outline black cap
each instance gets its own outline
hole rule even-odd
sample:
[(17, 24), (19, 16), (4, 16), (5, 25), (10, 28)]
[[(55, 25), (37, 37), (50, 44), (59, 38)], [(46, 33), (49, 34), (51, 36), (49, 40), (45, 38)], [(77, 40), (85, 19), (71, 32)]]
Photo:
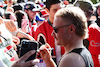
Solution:
[(40, 9), (36, 7), (38, 6), (33, 2), (27, 2), (24, 7), (24, 11), (26, 9), (28, 9), (32, 11), (40, 11)]

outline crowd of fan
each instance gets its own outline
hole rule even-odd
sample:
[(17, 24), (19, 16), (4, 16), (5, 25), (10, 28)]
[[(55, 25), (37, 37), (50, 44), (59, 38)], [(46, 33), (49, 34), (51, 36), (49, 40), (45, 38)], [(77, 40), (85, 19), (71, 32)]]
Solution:
[[(25, 2), (23, 1), (19, 3), (19, 2), (14, 3), (13, 0), (7, 0), (7, 2), (4, 1), (0, 2), (0, 36), (1, 34), (0, 44), (4, 43), (3, 42), (2, 38), (8, 41), (9, 41), (10, 38), (13, 42), (12, 45), (11, 43), (9, 49), (8, 47), (9, 45), (5, 46), (6, 50), (3, 51), (7, 52), (5, 51), (8, 50), (8, 54), (12, 48), (13, 47), (15, 51), (10, 53), (14, 53), (14, 57), (15, 59), (13, 60), (13, 57), (10, 57), (10, 61), (14, 61), (18, 61), (18, 59), (20, 52), (20, 47), (21, 42), (23, 39), (27, 39), (31, 41), (35, 40), (41, 43), (41, 44), (45, 44), (47, 43), (52, 47), (54, 48), (54, 53), (52, 57), (53, 57), (53, 59), (56, 63), (57, 64), (59, 63), (59, 59), (57, 59), (57, 49), (59, 49), (58, 52), (58, 54), (60, 49), (61, 55), (61, 57), (64, 53), (65, 51), (62, 46), (61, 48), (53, 43), (57, 42), (53, 39), (55, 38), (51, 36), (53, 29), (52, 27), (54, 16), (53, 12), (51, 11), (53, 13), (50, 13), (50, 10), (51, 6), (46, 6), (50, 3), (43, 2), (39, 0), (34, 2), (33, 1), (29, 1)], [(99, 28), (100, 26), (100, 6), (99, 4), (94, 12), (91, 6), (90, 8), (91, 5), (84, 4), (86, 5), (77, 5), (82, 3), (81, 2), (77, 3), (76, 1), (74, 4), (74, 6), (79, 6), (85, 13), (87, 18), (88, 26), (88, 30), (89, 30), (88, 34), (89, 34), (88, 38), (84, 40), (84, 44), (89, 50), (92, 56), (94, 63), (94, 67), (98, 67), (100, 66), (100, 62), (99, 62), (98, 58), (100, 58), (100, 52), (99, 50), (100, 42), (98, 37), (100, 36)], [(41, 63), (36, 65), (40, 67), (44, 67), (46, 66), (43, 60), (44, 59), (39, 58), (40, 62), (36, 59), (36, 61), (30, 61), (34, 63), (32, 64)], [(61, 2), (62, 7), (67, 7), (67, 6), (71, 7), (73, 5), (69, 3), (66, 0)], [(4, 64), (4, 63), (0, 64), (0, 66), (8, 66), (8, 67), (12, 65), (12, 62), (6, 65), (5, 65), (8, 61), (3, 61), (6, 63)], [(22, 59), (24, 62), (30, 55), (25, 58), (26, 57), (22, 57), (20, 60)], [(12, 67), (16, 66), (17, 67), (17, 65), (15, 65), (19, 62), (15, 62)], [(57, 10), (60, 9), (59, 7), (55, 9), (55, 14)], [(34, 52), (35, 51), (30, 51), (31, 56)], [(93, 23), (95, 26), (94, 28), (92, 25)], [(25, 65), (22, 61), (20, 64), (23, 63), (23, 65)], [(96, 31), (99, 32), (97, 35)], [(3, 30), (4, 26), (6, 28)], [(96, 27), (96, 29), (98, 30), (94, 31)], [(26, 66), (28, 66), (27, 63), (26, 64)], [(94, 24), (96, 23), (97, 25)], [(3, 54), (0, 56), (1, 57)], [(56, 55), (56, 60), (55, 58)], [(54, 0), (50, 0), (52, 1)], [(55, 4), (54, 2), (53, 4)], [(87, 7), (89, 6), (89, 8)], [(16, 53), (17, 51), (17, 55)], [(29, 54), (28, 52), (27, 54)], [(61, 58), (60, 56), (59, 58)], [(0, 62), (1, 63), (1, 60)]]

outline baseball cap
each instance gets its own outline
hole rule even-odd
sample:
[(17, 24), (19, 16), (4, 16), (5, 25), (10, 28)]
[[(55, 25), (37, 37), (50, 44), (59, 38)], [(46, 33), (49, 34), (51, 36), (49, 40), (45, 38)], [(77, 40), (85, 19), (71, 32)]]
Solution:
[(89, 0), (77, 0), (72, 4), (75, 6), (76, 6), (80, 7), (83, 11), (87, 11), (92, 14), (94, 10), (93, 5), (93, 3)]
[(44, 5), (43, 3), (39, 3), (39, 4), (43, 9)]
[(36, 4), (37, 8), (37, 9), (42, 10), (41, 6), (38, 4)]
[(28, 9), (32, 11), (40, 11), (40, 9), (36, 7), (38, 6), (33, 2), (27, 2), (24, 7), (24, 11), (26, 9)]

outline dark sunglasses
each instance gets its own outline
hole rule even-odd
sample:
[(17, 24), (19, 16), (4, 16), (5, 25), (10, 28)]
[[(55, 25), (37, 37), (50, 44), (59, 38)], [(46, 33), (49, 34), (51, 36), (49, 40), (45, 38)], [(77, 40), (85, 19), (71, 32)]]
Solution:
[(58, 27), (53, 27), (53, 28), (56, 34), (58, 31), (58, 29), (66, 26), (70, 26), (71, 24), (70, 25), (66, 25)]

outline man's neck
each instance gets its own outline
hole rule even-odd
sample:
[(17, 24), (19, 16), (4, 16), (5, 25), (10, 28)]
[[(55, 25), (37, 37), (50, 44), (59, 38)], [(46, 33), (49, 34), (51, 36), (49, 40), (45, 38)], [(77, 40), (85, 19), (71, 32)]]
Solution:
[(53, 25), (53, 18), (52, 20), (49, 16), (49, 20)]
[(73, 40), (65, 46), (65, 52), (68, 53), (74, 49), (77, 48), (82, 48), (83, 46), (83, 40), (81, 38), (77, 38), (76, 40), (76, 38)]

